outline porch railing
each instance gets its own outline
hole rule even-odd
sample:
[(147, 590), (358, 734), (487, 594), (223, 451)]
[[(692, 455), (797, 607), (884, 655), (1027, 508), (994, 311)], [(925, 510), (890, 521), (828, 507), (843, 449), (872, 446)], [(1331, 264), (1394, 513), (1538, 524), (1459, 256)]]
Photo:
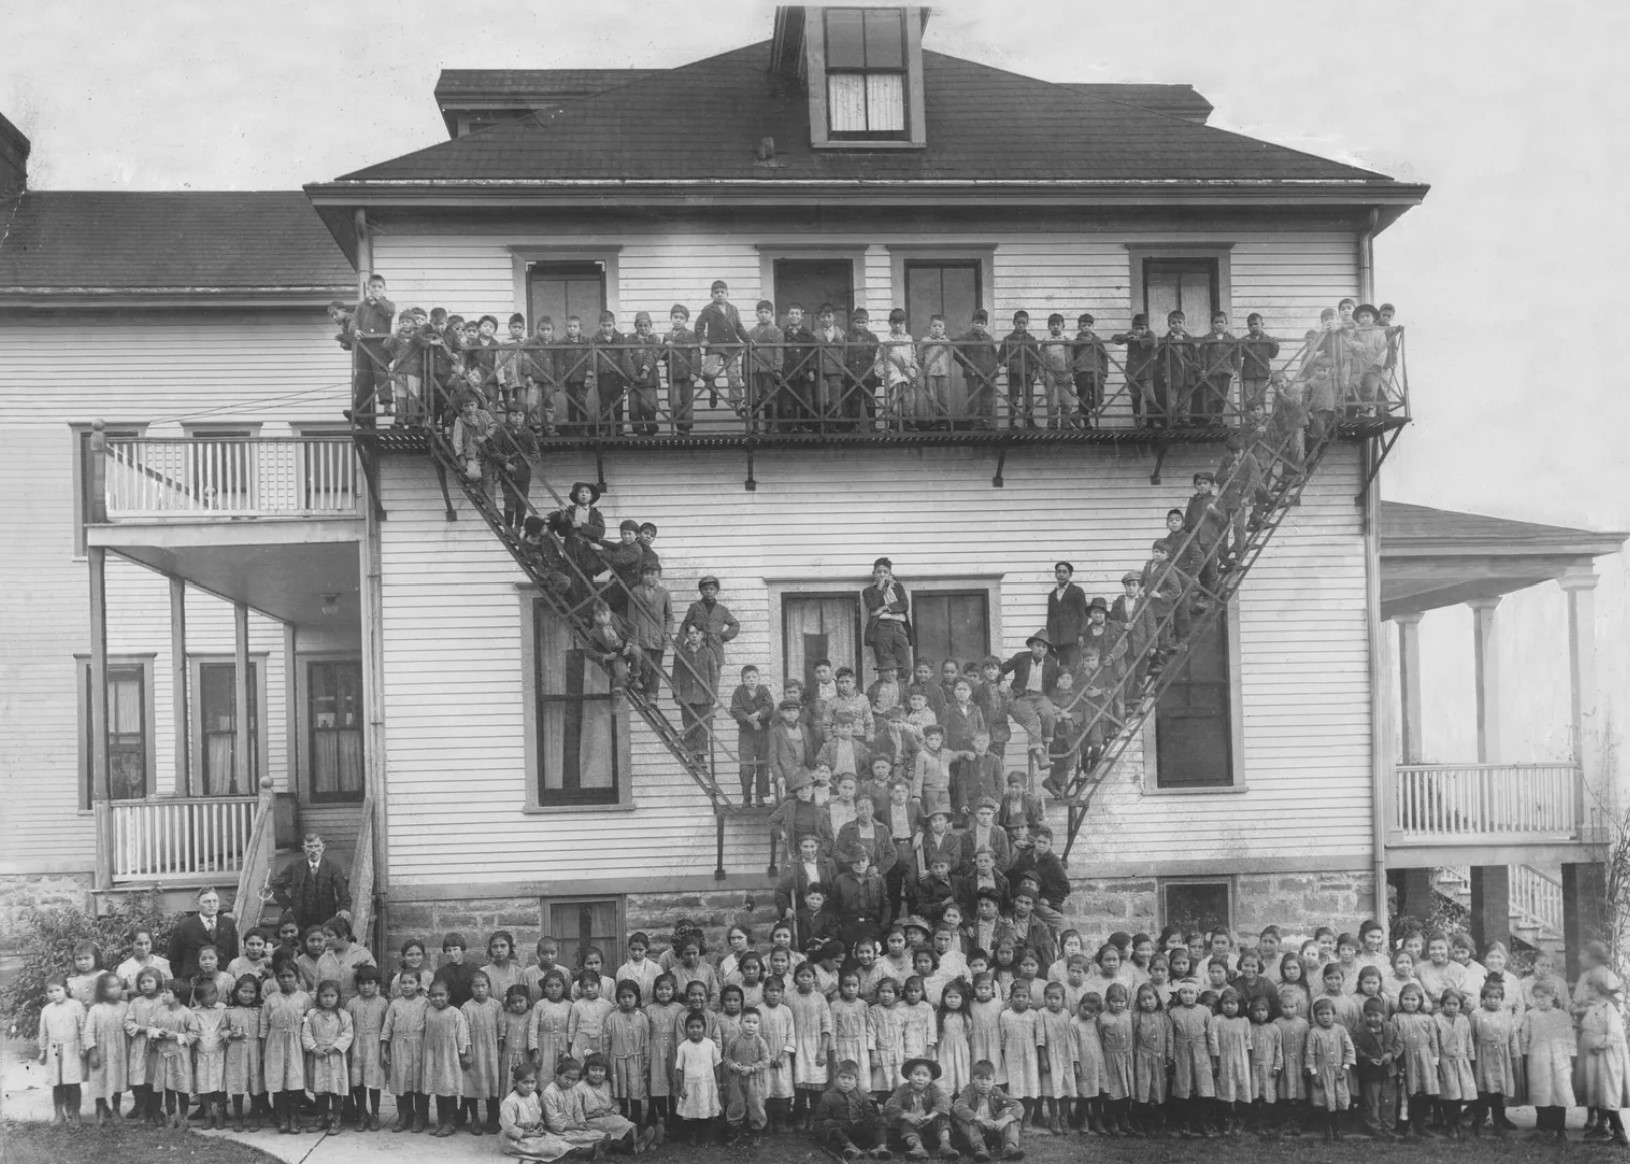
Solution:
[(1085, 333), (927, 337), (824, 338), (817, 333), (704, 347), (691, 336), (624, 336), (528, 341), (458, 350), (427, 326), (396, 356), (365, 344), (357, 350), (358, 376), (373, 378), (373, 406), (353, 410), (358, 428), (451, 425), (468, 395), (495, 418), (517, 404), (536, 438), (543, 441), (685, 436), (803, 435), (851, 438), (950, 431), (972, 433), (1025, 429), (1104, 430), (1218, 429), (1278, 420), (1283, 424), (1390, 426), (1409, 420), (1410, 410), (1402, 327), (1358, 333), (1319, 330), (1298, 338)]
[(259, 797), (253, 796), (227, 796), (102, 802), (98, 807), (99, 845), (112, 883), (181, 881), (206, 877), (236, 877), (250, 847)]
[(106, 521), (209, 517), (214, 518), (350, 516), (357, 512), (358, 477), (353, 446), (346, 435), (300, 437), (242, 438), (217, 437), (108, 439), (103, 442), (104, 456), (92, 458), (99, 480), (90, 484), (105, 504)]
[(1565, 920), (1562, 883), (1537, 869), (1525, 864), (1511, 867), (1509, 886), (1511, 912), (1516, 919), (1537, 929), (1542, 937), (1561, 938), (1565, 931)]
[(1581, 834), (1583, 793), (1582, 771), (1574, 764), (1530, 764), (1400, 765), (1393, 770), (1392, 840), (1396, 843), (1480, 843), (1493, 839), (1575, 839)]

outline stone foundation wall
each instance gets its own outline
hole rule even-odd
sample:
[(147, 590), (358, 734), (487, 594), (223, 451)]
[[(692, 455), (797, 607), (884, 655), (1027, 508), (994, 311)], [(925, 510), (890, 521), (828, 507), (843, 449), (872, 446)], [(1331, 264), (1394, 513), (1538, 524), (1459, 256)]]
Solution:
[[(1368, 871), (1345, 872), (1242, 874), (1235, 876), (1234, 923), (1240, 935), (1251, 939), (1269, 923), (1281, 927), (1288, 949), (1323, 925), (1352, 933), (1372, 911), (1374, 882)], [(509, 930), (516, 939), (518, 960), (530, 965), (542, 925), (542, 898), (472, 898), (468, 899), (392, 904), (388, 911), (387, 949), (380, 961), (392, 967), (401, 944), (411, 937), (425, 942), (431, 964), (436, 964), (443, 936), (452, 930), (465, 936), (471, 960), (484, 960), (487, 937), (497, 930)], [(652, 939), (654, 952), (660, 952), (678, 920), (684, 918), (701, 925), (711, 957), (725, 950), (725, 932), (731, 924), (748, 924), (757, 949), (766, 947), (775, 915), (772, 889), (750, 891), (628, 894), (625, 907), (627, 932), (643, 931)], [(1065, 912), (1067, 924), (1083, 933), (1090, 951), (1116, 931), (1158, 933), (1160, 926), (1158, 881), (1154, 878), (1076, 878)]]
[(23, 914), (31, 908), (72, 906), (81, 909), (90, 909), (93, 874), (79, 874), (40, 874), (0, 876), (0, 950), (9, 952), (17, 949), (21, 941), (21, 926)]
[[(1235, 876), (1234, 923), (1238, 935), (1252, 939), (1269, 923), (1280, 927), (1288, 949), (1295, 949), (1291, 942), (1310, 937), (1318, 927), (1327, 925), (1339, 932), (1356, 932), (1361, 921), (1373, 915), (1374, 877), (1367, 871), (1346, 872), (1241, 874)], [(1090, 951), (1114, 932), (1157, 934), (1160, 928), (1158, 882), (1154, 878), (1126, 879), (1072, 878), (1073, 890), (1064, 910), (1068, 925), (1082, 932)]]
[[(516, 939), (518, 959), (525, 964), (533, 963), (536, 943), (542, 931), (542, 899), (535, 897), (485, 898), (391, 904), (387, 916), (387, 953), (392, 966), (403, 942), (413, 937), (426, 943), (431, 964), (435, 964), (445, 933), (458, 932), (466, 939), (471, 958), (484, 958), (487, 938), (496, 930), (508, 930)], [(695, 892), (664, 894), (628, 894), (625, 905), (627, 933), (643, 931), (653, 940), (653, 954), (661, 951), (677, 920), (684, 918), (702, 926), (710, 955), (725, 950), (725, 932), (733, 923), (750, 926), (756, 947), (766, 947), (774, 915), (773, 889), (744, 894), (740, 891), (725, 893)]]

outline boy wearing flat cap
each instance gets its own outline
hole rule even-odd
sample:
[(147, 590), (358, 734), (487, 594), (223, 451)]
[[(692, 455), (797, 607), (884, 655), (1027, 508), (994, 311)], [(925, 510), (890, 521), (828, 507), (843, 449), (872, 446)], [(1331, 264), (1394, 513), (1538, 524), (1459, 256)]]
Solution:
[(1109, 619), (1119, 630), (1125, 646), (1121, 661), (1123, 670), (1134, 671), (1128, 690), (1135, 694), (1140, 691), (1145, 660), (1140, 658), (1154, 637), (1155, 623), (1149, 603), (1143, 593), (1142, 572), (1129, 570), (1121, 579), (1123, 591), (1110, 608)]
[(769, 731), (769, 761), (775, 796), (779, 799), (789, 796), (791, 785), (795, 777), (805, 773), (816, 760), (812, 733), (801, 721), (803, 708), (798, 698), (783, 698), (777, 706), (777, 721)]
[(736, 638), (740, 632), (740, 625), (726, 606), (718, 601), (720, 582), (716, 576), (709, 574), (699, 579), (698, 588), (701, 597), (688, 608), (684, 621), (686, 625), (695, 625), (701, 628), (704, 642), (714, 658), (717, 671), (722, 672), (724, 665), (724, 644)]

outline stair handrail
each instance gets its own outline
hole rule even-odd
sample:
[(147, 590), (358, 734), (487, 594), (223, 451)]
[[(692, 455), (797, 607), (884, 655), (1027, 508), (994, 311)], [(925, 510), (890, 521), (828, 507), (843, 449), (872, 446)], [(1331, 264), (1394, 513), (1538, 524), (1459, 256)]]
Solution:
[(349, 876), (349, 893), (351, 904), (351, 925), (355, 939), (371, 949), (378, 947), (371, 941), (370, 930), (374, 920), (374, 899), (376, 879), (375, 834), (375, 805), (373, 793), (369, 793), (363, 800), (361, 818)]
[(276, 846), (275, 798), (273, 781), (268, 777), (262, 777), (259, 784), (256, 808), (240, 871), (233, 910), (238, 931), (243, 934), (259, 925), (265, 905), (271, 901), (270, 883)]

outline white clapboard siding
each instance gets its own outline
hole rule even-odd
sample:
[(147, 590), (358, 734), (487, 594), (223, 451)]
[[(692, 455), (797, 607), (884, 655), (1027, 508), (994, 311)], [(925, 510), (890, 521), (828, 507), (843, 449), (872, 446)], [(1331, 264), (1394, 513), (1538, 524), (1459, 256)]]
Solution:
[[(1015, 310), (1026, 308), (1037, 328), (1053, 310), (1065, 314), (1071, 327), (1081, 311), (1093, 312), (1100, 332), (1123, 329), (1131, 321), (1130, 276), (1129, 244), (1181, 246), (1184, 241), (1231, 244), (1229, 298), (1240, 330), (1249, 311), (1262, 311), (1275, 335), (1298, 336), (1317, 323), (1319, 311), (1357, 290), (1355, 232), (1331, 226), (1277, 229), (1219, 218), (1156, 231), (1135, 226), (1078, 230), (973, 230), (965, 236), (934, 235), (952, 251), (958, 245), (994, 246), (993, 285), (983, 290), (999, 333)], [(770, 254), (799, 253), (776, 248), (790, 239), (781, 228), (758, 228), (749, 221), (736, 234), (709, 227), (632, 225), (616, 234), (545, 233), (519, 225), (513, 233), (493, 234), (468, 225), (448, 234), (406, 224), (375, 237), (375, 268), (388, 274), (397, 303), (439, 304), (466, 315), (489, 312), (503, 318), (527, 305), (516, 298), (515, 251), (541, 257), (549, 248), (568, 249), (574, 258), (600, 254), (614, 261), (617, 277), (607, 300), (626, 330), (638, 311), (649, 311), (664, 331), (670, 305), (684, 302), (694, 314), (707, 300), (710, 281), (722, 277), (730, 283), (732, 299), (750, 323), (753, 302), (775, 294), (763, 284), (760, 245)], [(841, 232), (795, 237), (799, 247), (826, 246), (845, 255), (863, 251), (856, 304), (867, 306), (879, 331), (890, 307), (904, 305), (904, 288), (892, 286), (893, 257), (887, 241), (925, 246), (914, 234), (878, 242), (878, 231), (850, 235)], [(952, 320), (950, 326), (959, 333), (967, 321)], [(1193, 330), (1204, 331), (1204, 321), (1189, 321)]]
[[(610, 525), (627, 516), (658, 522), (665, 577), (681, 613), (704, 571), (723, 578), (722, 599), (742, 623), (742, 635), (727, 647), (723, 694), (741, 665), (756, 661), (779, 689), (780, 628), (766, 580), (823, 590), (861, 587), (874, 557), (888, 552), (907, 585), (930, 586), (935, 578), (1000, 577), (999, 652), (1013, 652), (1044, 618), (1051, 563), (1069, 556), (1089, 593), (1115, 594), (1120, 573), (1143, 562), (1166, 508), (1184, 503), (1191, 472), (1215, 462), (1218, 449), (1177, 447), (1166, 460), (1164, 486), (1150, 486), (1148, 461), (1106, 450), (1016, 451), (1007, 458), (1005, 489), (990, 486), (991, 455), (971, 450), (862, 450), (760, 454), (757, 492), (744, 492), (742, 454), (606, 455), (609, 491), (599, 504)], [(395, 884), (615, 877), (634, 867), (691, 875), (714, 868), (713, 832), (707, 801), (640, 724), (634, 729), (634, 809), (525, 813), (520, 571), (460, 497), (458, 521), (448, 522), (428, 462), (405, 455), (387, 460), (382, 551), (391, 874)], [(1244, 834), (1253, 856), (1291, 858), (1317, 852), (1367, 853), (1370, 787), (1364, 559), (1355, 449), (1336, 449), (1245, 584), (1240, 600), (1246, 794), (1144, 796), (1120, 777), (1106, 787), (1085, 838), (1087, 860), (1235, 859)], [(731, 822), (726, 866), (749, 874), (765, 864), (761, 828)], [(548, 458), (548, 479), (558, 488), (594, 472), (586, 456), (563, 454)], [(1125, 768), (1142, 765), (1135, 746)]]
[[(0, 737), (6, 741), (0, 777), (0, 870), (25, 873), (51, 870), (90, 871), (95, 860), (92, 818), (79, 810), (81, 740), (75, 656), (90, 653), (87, 566), (74, 552), (74, 422), (150, 423), (149, 435), (181, 435), (184, 424), (260, 422), (263, 435), (289, 435), (291, 424), (337, 421), (347, 399), (348, 358), (332, 341), (333, 328), (319, 311), (155, 311), (117, 317), (90, 312), (12, 317), (0, 326), (0, 359), (11, 420), (11, 449), (0, 464), (0, 486), (12, 501), (0, 563), (0, 584), (8, 598), (0, 607)], [(107, 574), (109, 653), (155, 656), (150, 701), (155, 725), (155, 790), (166, 794), (175, 787), (168, 585), (164, 577), (110, 554)], [(252, 613), (250, 651), (265, 654), (269, 769), (280, 778), (288, 769), (282, 632), (278, 624)], [(188, 595), (188, 653), (231, 655), (233, 640), (231, 605), (192, 589)]]

